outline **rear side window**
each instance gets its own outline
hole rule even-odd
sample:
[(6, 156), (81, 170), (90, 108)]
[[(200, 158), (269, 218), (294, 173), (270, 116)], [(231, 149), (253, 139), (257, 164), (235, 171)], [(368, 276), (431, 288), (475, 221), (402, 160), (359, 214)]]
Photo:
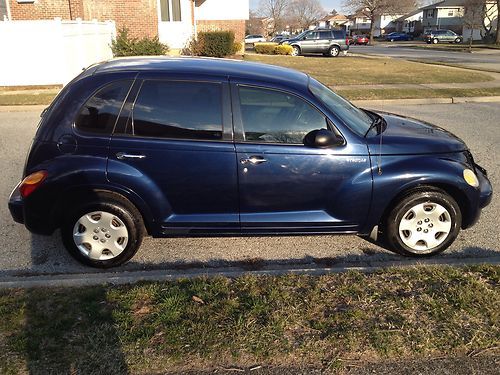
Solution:
[(222, 140), (222, 92), (220, 84), (204, 82), (179, 82), (147, 80), (143, 83), (135, 103), (132, 116), (132, 131), (135, 136), (163, 138), (174, 138), (204, 140)]
[[(344, 39), (345, 37), (345, 33), (342, 31), (333, 31), (334, 37), (336, 39)], [(362, 34), (360, 37), (364, 37)]]
[(332, 36), (330, 31), (323, 31), (319, 33), (320, 35), (320, 39), (330, 39)]
[(112, 83), (99, 90), (96, 94), (85, 103), (77, 117), (75, 123), (76, 128), (81, 131), (102, 134), (111, 134), (116, 122), (122, 106), (133, 80), (125, 80)]

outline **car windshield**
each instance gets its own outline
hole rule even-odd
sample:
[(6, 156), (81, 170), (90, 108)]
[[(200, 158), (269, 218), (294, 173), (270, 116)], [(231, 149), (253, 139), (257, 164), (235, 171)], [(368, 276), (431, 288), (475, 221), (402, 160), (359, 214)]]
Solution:
[(299, 34), (292, 38), (296, 39), (300, 38), (307, 34), (310, 30), (307, 30)]
[(366, 113), (349, 102), (318, 81), (312, 78), (309, 78), (309, 89), (314, 96), (320, 100), (336, 115), (353, 131), (360, 136), (365, 136), (372, 123), (373, 119)]

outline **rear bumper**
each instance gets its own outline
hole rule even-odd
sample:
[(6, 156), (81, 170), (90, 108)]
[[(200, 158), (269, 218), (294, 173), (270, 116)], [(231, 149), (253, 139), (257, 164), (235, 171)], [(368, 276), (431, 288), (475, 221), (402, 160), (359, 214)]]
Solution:
[(24, 224), (24, 203), (20, 194), (19, 189), (19, 184), (12, 192), (8, 204), (9, 210), (14, 221), (21, 224)]
[(36, 211), (29, 207), (26, 202), (21, 196), (18, 185), (12, 192), (8, 204), (9, 210), (14, 221), (21, 224), (24, 224), (30, 232), (43, 235), (49, 235), (53, 233), (55, 228), (53, 226), (50, 220), (48, 220), (49, 216), (47, 213), (41, 212), (33, 212)]

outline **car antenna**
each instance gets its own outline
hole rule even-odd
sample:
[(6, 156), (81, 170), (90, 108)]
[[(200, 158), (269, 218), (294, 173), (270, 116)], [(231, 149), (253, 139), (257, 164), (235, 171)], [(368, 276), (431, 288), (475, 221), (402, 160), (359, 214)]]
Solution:
[(378, 175), (382, 175), (382, 168), (381, 164), (382, 160), (382, 143), (383, 135), (382, 122), (380, 125), (380, 135), (379, 152), (377, 165), (378, 171)]

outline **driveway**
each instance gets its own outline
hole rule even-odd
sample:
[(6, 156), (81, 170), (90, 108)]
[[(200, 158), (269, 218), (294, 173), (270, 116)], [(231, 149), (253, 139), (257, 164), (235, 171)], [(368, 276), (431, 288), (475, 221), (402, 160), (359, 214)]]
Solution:
[[(224, 267), (232, 265), (247, 267), (264, 266), (323, 264), (334, 265), (360, 266), (383, 262), (401, 262), (402, 258), (354, 236), (337, 236), (307, 237), (299, 237), (180, 239), (146, 239), (141, 249), (131, 262), (118, 270), (136, 270), (201, 267)], [(50, 237), (31, 235), (23, 226), (12, 222), (7, 207), (8, 195), (21, 176), (26, 153), (38, 123), (38, 112), (0, 112), (0, 167), (3, 173), (0, 182), (0, 235), (3, 244), (0, 254), (0, 276), (30, 274), (98, 272), (81, 266), (64, 251), (57, 233)], [(500, 106), (496, 104), (477, 103), (446, 105), (377, 107), (384, 110), (395, 112), (433, 122), (455, 133), (468, 143), (478, 163), (488, 169), (495, 191), (500, 185), (500, 168), (496, 157), (500, 152), (500, 134), (498, 130), (498, 120), (500, 116)], [(478, 224), (473, 228), (461, 233), (454, 245), (438, 259), (452, 263), (455, 259), (500, 257), (500, 232), (497, 225), (500, 200), (496, 195)], [(367, 102), (366, 107), (376, 109)]]
[(404, 45), (406, 44), (390, 43), (392, 44), (379, 44), (371, 46), (351, 46), (349, 51), (353, 53), (406, 59), (411, 60), (420, 60), (432, 62), (441, 62), (460, 65), (465, 67), (490, 70), (496, 71), (500, 72), (500, 50), (481, 50), (481, 52), (476, 52), (472, 53), (433, 49), (413, 48)]

